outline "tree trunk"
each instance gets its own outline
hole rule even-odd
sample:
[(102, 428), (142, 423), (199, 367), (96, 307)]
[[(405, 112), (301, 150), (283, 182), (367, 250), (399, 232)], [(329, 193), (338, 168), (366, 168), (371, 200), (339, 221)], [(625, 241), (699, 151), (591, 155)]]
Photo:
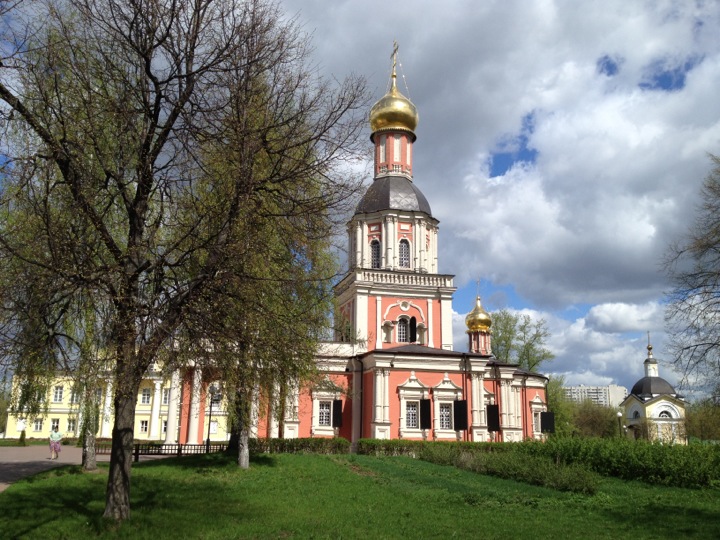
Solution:
[(130, 481), (133, 452), (133, 433), (135, 410), (137, 398), (137, 392), (124, 392), (117, 388), (114, 402), (115, 410), (115, 416), (112, 434), (112, 444), (110, 466), (106, 495), (106, 505), (103, 517), (119, 521), (129, 518), (130, 514)]
[(97, 470), (96, 453), (96, 434), (98, 426), (98, 418), (99, 414), (98, 405), (94, 402), (92, 392), (86, 389), (84, 403), (84, 413), (81, 427), (82, 453), (82, 467), (83, 471), (90, 472)]
[(82, 457), (82, 469), (86, 472), (91, 472), (97, 470), (96, 453), (96, 443), (95, 432), (93, 428), (95, 422), (87, 422), (84, 426)]
[(249, 431), (247, 422), (243, 422), (240, 430), (240, 434), (238, 444), (238, 467), (248, 470), (250, 461), (249, 444)]

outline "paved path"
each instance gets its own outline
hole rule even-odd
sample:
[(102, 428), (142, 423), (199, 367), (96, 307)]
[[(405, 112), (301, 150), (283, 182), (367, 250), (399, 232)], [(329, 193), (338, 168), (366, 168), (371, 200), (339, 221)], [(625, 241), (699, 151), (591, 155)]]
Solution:
[[(54, 460), (50, 459), (49, 445), (42, 445), (38, 446), (12, 447), (0, 447), (0, 492), (4, 491), (10, 484), (22, 478), (60, 466), (71, 464), (81, 464), (82, 456), (82, 449), (71, 445), (63, 446), (58, 458)], [(97, 455), (97, 461), (109, 461), (109, 455)]]

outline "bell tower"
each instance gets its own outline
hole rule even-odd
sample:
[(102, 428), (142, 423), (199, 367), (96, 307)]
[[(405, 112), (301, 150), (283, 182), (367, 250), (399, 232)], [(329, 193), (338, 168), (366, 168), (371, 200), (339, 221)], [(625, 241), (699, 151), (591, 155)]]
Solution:
[(352, 334), (338, 337), (356, 339), (369, 350), (390, 348), (413, 343), (435, 348), (452, 349), (452, 312), (453, 276), (438, 274), (438, 221), (433, 217), (429, 203), (413, 180), (413, 145), (416, 140), (415, 131), (419, 118), (415, 105), (397, 89), (398, 48), (396, 43), (393, 50), (389, 90), (370, 110), (371, 141), (374, 145), (374, 177), (347, 226), (349, 249), (349, 271), (335, 289), (339, 312), (336, 317), (343, 320), (343, 327)]

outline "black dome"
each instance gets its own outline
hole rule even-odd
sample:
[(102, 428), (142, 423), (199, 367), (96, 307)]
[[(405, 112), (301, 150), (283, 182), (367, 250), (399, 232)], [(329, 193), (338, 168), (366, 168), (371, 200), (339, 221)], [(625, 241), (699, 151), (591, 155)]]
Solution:
[(675, 395), (676, 393), (675, 389), (663, 378), (659, 377), (646, 376), (636, 382), (631, 391), (631, 394), (640, 397), (650, 398), (660, 394), (666, 394)]
[(374, 180), (372, 185), (368, 189), (356, 209), (356, 213), (371, 213), (379, 211), (388, 210), (419, 211), (431, 216), (431, 210), (426, 198), (408, 177), (401, 176), (386, 176)]

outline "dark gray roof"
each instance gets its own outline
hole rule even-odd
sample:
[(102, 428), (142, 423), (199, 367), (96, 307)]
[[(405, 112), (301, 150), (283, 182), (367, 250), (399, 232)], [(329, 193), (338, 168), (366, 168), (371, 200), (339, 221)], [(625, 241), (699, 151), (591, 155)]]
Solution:
[(425, 197), (409, 178), (402, 176), (387, 176), (375, 179), (357, 206), (356, 213), (370, 213), (387, 210), (419, 211), (431, 216), (430, 206)]
[(646, 376), (636, 382), (631, 391), (631, 395), (634, 395), (640, 398), (651, 398), (658, 395), (676, 395), (676, 391), (665, 379), (658, 377)]

